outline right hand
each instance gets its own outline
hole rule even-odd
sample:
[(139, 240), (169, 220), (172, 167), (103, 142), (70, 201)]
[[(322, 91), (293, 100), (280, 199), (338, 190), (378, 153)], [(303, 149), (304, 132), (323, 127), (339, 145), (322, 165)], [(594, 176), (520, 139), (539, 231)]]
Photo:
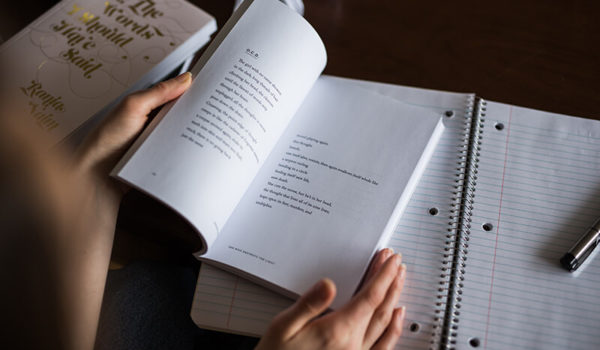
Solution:
[(316, 284), (290, 307), (275, 317), (256, 349), (392, 349), (400, 338), (405, 312), (405, 307), (396, 308), (406, 274), (406, 266), (401, 263), (401, 256), (390, 249), (384, 249), (376, 255), (366, 275), (364, 287), (345, 305), (338, 310), (319, 317), (329, 306), (337, 293), (334, 283), (328, 279), (323, 279)]

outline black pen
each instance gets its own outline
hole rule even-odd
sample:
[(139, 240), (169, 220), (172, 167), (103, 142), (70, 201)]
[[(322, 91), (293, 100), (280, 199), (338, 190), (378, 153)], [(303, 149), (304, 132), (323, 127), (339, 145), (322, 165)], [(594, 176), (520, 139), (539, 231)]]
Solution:
[(560, 260), (561, 265), (570, 272), (575, 271), (580, 266), (596, 247), (598, 245), (600, 237), (600, 217), (594, 223), (587, 231), (571, 248)]

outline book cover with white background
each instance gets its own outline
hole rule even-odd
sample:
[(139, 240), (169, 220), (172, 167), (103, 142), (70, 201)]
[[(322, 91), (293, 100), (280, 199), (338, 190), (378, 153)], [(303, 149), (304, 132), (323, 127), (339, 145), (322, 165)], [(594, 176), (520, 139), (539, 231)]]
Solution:
[(37, 126), (48, 133), (53, 140), (59, 141), (118, 97), (132, 90), (146, 87), (164, 76), (209, 40), (209, 35), (216, 30), (215, 20), (205, 12), (182, 0), (75, 0), (65, 0), (60, 2), (0, 47), (0, 60), (7, 69), (4, 77), (11, 96), (19, 99), (24, 113)]

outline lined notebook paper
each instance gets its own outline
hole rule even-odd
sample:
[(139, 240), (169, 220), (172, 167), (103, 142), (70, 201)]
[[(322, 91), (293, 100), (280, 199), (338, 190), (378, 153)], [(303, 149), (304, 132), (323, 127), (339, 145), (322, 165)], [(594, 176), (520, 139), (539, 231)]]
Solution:
[(489, 102), (487, 108), (473, 214), (473, 227), (471, 231), (457, 342), (460, 348), (470, 348), (470, 343), (479, 343), (482, 349), (504, 349), (508, 348), (531, 349), (585, 349), (600, 348), (600, 339), (597, 334), (600, 324), (600, 259), (588, 261), (588, 265), (576, 274), (570, 274), (559, 266), (559, 259), (600, 214), (600, 122), (540, 112), (512, 106)]
[[(600, 326), (600, 259), (588, 261), (582, 271), (572, 275), (561, 268), (557, 261), (600, 214), (600, 129), (600, 122), (531, 110), (492, 102), (477, 104), (470, 95), (440, 92), (340, 79), (340, 83), (355, 84), (406, 102), (448, 114), (445, 133), (403, 216), (389, 245), (401, 253), (408, 266), (408, 274), (400, 305), (407, 305), (407, 316), (398, 349), (436, 349), (442, 347), (462, 349), (581, 349), (600, 348), (596, 331)], [(259, 286), (209, 266), (202, 265), (191, 315), (198, 326), (258, 336), (264, 332), (271, 318), (293, 302)], [(470, 226), (457, 230), (457, 221)], [(467, 165), (465, 153), (473, 155)], [(452, 241), (457, 237), (460, 242), (455, 246)]]

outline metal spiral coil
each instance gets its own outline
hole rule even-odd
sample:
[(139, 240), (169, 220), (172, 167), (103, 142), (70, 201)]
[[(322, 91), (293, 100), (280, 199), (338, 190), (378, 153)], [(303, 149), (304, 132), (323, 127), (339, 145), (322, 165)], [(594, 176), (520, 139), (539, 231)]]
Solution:
[(468, 245), (472, 219), (473, 202), (475, 195), (475, 187), (477, 180), (478, 165), (481, 146), (481, 141), (485, 119), (486, 109), (486, 102), (482, 99), (472, 96), (467, 103), (464, 124), (464, 137), (460, 141), (456, 166), (456, 172), (453, 188), (453, 195), (447, 231), (445, 235), (446, 240), (443, 254), (441, 271), (437, 297), (432, 338), (430, 349), (435, 350), (439, 349), (454, 350), (455, 348), (463, 289), (463, 283), (468, 251)]

